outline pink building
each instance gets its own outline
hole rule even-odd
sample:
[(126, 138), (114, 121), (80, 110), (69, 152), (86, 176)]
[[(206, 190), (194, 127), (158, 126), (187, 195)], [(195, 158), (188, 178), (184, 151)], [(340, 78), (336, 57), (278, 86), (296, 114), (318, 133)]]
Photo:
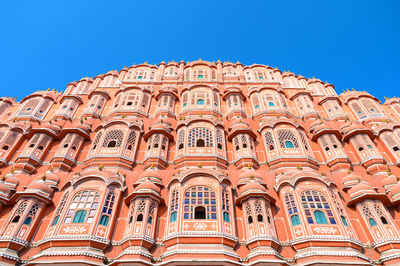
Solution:
[(244, 66), (240, 63), (197, 61), (152, 65), (145, 63), (70, 83), (63, 93), (55, 91), (37, 91), (18, 102), (10, 97), (0, 98), (0, 265), (294, 265), (400, 265), (400, 182), (400, 98), (387, 99), (383, 104), (368, 92), (346, 91), (337, 96), (334, 85), (262, 65)]

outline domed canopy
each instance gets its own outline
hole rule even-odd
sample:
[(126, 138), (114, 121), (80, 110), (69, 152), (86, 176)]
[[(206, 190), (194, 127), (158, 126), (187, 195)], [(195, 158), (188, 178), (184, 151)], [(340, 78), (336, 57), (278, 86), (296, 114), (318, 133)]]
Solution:
[(160, 194), (161, 190), (159, 186), (155, 185), (154, 183), (149, 180), (146, 180), (146, 181), (140, 184), (135, 188), (135, 192), (140, 193), (142, 192), (153, 191), (158, 194)]
[(0, 197), (2, 197), (7, 198), (10, 192), (10, 188), (3, 182), (0, 182)]
[(240, 204), (246, 199), (251, 196), (262, 196), (264, 197), (272, 203), (275, 203), (275, 199), (267, 192), (267, 190), (264, 185), (263, 185), (259, 182), (254, 180), (254, 179), (249, 182), (243, 186), (239, 188), (239, 196), (236, 203)]
[(263, 183), (262, 175), (260, 173), (253, 171), (245, 171), (239, 175), (238, 181), (238, 187), (242, 186), (253, 180)]
[(360, 177), (352, 173), (350, 173), (342, 179), (343, 190), (346, 190), (351, 188), (356, 185), (360, 183), (368, 183)]
[(387, 187), (389, 187), (398, 183), (398, 181), (397, 177), (393, 175), (390, 175), (388, 176), (383, 179), (381, 184), (386, 188)]
[(53, 190), (45, 181), (45, 180), (44, 180), (39, 179), (35, 180), (28, 186), (27, 191), (30, 190), (32, 190), (42, 192), (49, 195), (53, 192)]

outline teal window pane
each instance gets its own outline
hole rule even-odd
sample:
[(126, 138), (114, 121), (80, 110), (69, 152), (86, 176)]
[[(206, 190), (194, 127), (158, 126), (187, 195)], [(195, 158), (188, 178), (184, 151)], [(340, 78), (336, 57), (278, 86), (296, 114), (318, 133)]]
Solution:
[(328, 224), (328, 222), (326, 218), (324, 213), (321, 211), (318, 210), (314, 212), (314, 217), (317, 224)]
[(269, 102), (268, 105), (270, 106), (274, 106), (276, 105), (272, 102)]
[(292, 225), (293, 226), (300, 225), (301, 223), (298, 215), (294, 215), (290, 217)]
[(198, 75), (199, 80), (200, 79), (204, 78), (204, 75)]
[(106, 226), (108, 226), (109, 220), (109, 216), (105, 215), (102, 215), (100, 220), (100, 224)]
[(31, 217), (27, 217), (24, 222), (25, 225), (30, 225), (32, 221), (32, 218)]
[(175, 222), (177, 219), (177, 212), (173, 212), (172, 214), (171, 212), (170, 221), (171, 222)]
[(204, 100), (203, 99), (199, 99), (198, 101), (197, 99), (197, 104), (200, 105), (204, 105)]
[(230, 217), (228, 212), (224, 212), (223, 215), (223, 220), (226, 222), (230, 222)]
[(369, 221), (370, 226), (376, 226), (377, 225), (376, 221), (372, 218), (371, 218), (367, 221)]
[(285, 147), (288, 148), (294, 148), (294, 146), (292, 142), (290, 141), (286, 141), (285, 143)]
[(86, 220), (85, 219), (87, 212), (85, 210), (81, 210), (77, 212), (76, 213), (75, 215), (72, 223), (82, 223)]
[(344, 216), (341, 216), (341, 219), (344, 225), (347, 226), (348, 226), (348, 224)]
[(54, 219), (52, 225), (53, 226), (57, 224), (59, 219), (59, 215), (57, 215)]

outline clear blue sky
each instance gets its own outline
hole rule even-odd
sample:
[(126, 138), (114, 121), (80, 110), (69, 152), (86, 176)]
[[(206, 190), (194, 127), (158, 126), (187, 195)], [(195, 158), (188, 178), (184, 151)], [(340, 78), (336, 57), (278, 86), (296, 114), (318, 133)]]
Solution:
[(0, 96), (18, 96), (19, 100), (34, 91), (52, 88), (63, 91), (68, 82), (87, 76), (92, 76), (146, 61), (154, 63), (182, 60), (189, 61), (200, 58), (211, 61), (239, 61), (245, 64), (262, 63), (309, 77), (314, 76), (334, 84), (339, 93), (346, 88), (369, 91), (383, 101), (383, 96), (400, 96), (399, 86), (400, 58), (400, 1), (289, 1), (150, 1), (53, 1), (0, 1), (0, 27), (1, 31), (0, 54)]

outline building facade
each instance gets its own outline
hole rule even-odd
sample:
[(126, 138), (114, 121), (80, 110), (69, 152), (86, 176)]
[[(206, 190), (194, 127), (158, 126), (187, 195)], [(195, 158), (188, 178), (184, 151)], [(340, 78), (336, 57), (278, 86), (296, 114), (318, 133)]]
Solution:
[(146, 63), (69, 83), (63, 93), (52, 90), (38, 91), (19, 101), (9, 97), (0, 97), (0, 265), (41, 265), (45, 264), (78, 265), (263, 265), (381, 265), (400, 264), (400, 211), (400, 98), (387, 99), (384, 104), (367, 92), (346, 90), (338, 96), (332, 84), (262, 65), (245, 66), (239, 63), (198, 61), (161, 63), (157, 66)]

